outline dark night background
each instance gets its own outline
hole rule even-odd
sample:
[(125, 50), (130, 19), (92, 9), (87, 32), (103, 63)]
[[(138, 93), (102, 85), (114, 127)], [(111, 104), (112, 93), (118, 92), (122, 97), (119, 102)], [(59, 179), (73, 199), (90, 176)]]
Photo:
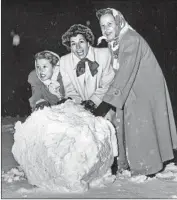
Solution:
[[(95, 11), (100, 8), (112, 7), (121, 11), (131, 26), (144, 37), (151, 47), (164, 73), (166, 79), (170, 94), (176, 120), (177, 122), (177, 2), (173, 1), (165, 1), (152, 3), (136, 1), (94, 1), (88, 0), (76, 1), (72, 0), (54, 1), (50, 0), (36, 1), (25, 0), (21, 1), (15, 0), (2, 0), (1, 3), (1, 55), (1, 70), (2, 90), (1, 97), (2, 111), (1, 115), (4, 116), (28, 115), (30, 111), (28, 100), (31, 94), (30, 87), (27, 82), (28, 73), (34, 68), (34, 54), (39, 51), (46, 49), (51, 50), (57, 53), (61, 56), (67, 53), (67, 50), (61, 45), (61, 36), (69, 27), (75, 23), (80, 23), (86, 25), (86, 21), (90, 20), (90, 27), (95, 35), (96, 40), (101, 34), (99, 24), (96, 18)], [(12, 38), (9, 34), (14, 28), (21, 37), (20, 45), (15, 49), (12, 45)]]

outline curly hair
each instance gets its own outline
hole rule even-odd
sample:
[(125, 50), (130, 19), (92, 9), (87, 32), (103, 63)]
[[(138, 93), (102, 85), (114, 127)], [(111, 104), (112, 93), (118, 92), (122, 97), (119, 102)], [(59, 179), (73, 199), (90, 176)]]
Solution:
[(55, 55), (56, 54), (50, 51), (44, 50), (46, 51), (42, 51), (40, 52), (35, 54), (35, 60), (40, 59), (45, 59), (49, 60), (49, 61), (52, 65), (53, 66), (54, 66), (58, 63), (59, 59), (59, 55), (58, 57)]
[(110, 14), (114, 17), (112, 10), (108, 8), (104, 9), (100, 9), (96, 11), (96, 16), (98, 19), (99, 21), (101, 17), (102, 16), (106, 14)]
[(75, 24), (71, 26), (62, 36), (62, 43), (69, 51), (70, 49), (70, 38), (73, 37), (77, 36), (79, 34), (83, 35), (86, 40), (86, 41), (90, 43), (90, 45), (93, 45), (94, 44), (94, 40), (95, 38), (91, 30), (91, 29), (86, 26), (79, 24)]

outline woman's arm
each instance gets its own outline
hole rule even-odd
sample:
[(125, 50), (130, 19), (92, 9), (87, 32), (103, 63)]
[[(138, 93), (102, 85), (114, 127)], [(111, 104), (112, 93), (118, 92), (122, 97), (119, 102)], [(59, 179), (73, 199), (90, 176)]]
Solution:
[(32, 94), (32, 95), (29, 99), (30, 106), (32, 110), (32, 112), (35, 108), (37, 103), (39, 102), (41, 103), (42, 101), (46, 101), (43, 98), (43, 96), (41, 92), (40, 85), (40, 83), (36, 75), (35, 70), (34, 70), (29, 74), (28, 79), (28, 81), (31, 86)]
[(105, 94), (108, 90), (109, 87), (113, 81), (115, 75), (111, 61), (111, 54), (109, 50), (110, 49), (103, 49), (105, 50), (102, 54), (101, 56), (104, 61), (105, 62), (102, 62), (104, 66), (103, 65), (103, 70), (100, 81), (99, 86), (91, 97), (90, 100), (92, 100), (97, 106), (101, 103), (103, 98)]
[(118, 70), (113, 83), (104, 97), (103, 101), (104, 101), (114, 106), (119, 109), (122, 109), (128, 96), (134, 82), (140, 65), (141, 55), (140, 45), (140, 41), (138, 37), (136, 37), (128, 40), (124, 40), (123, 48), (121, 49), (120, 47), (120, 59), (119, 63), (120, 67)]

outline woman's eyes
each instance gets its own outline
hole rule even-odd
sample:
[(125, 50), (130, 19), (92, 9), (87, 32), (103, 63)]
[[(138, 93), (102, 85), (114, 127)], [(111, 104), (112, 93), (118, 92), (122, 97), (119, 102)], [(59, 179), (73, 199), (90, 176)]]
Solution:
[(101, 25), (101, 27), (103, 30), (106, 26), (111, 27), (112, 25), (112, 23), (108, 23), (107, 25)]
[[(77, 44), (79, 43), (83, 43), (82, 44), (86, 42), (84, 40), (80, 40)], [(76, 43), (71, 43), (71, 46), (76, 46)]]
[(41, 66), (36, 66), (37, 69), (41, 68), (45, 68), (44, 69), (48, 67), (44, 65), (44, 66), (39, 67)]

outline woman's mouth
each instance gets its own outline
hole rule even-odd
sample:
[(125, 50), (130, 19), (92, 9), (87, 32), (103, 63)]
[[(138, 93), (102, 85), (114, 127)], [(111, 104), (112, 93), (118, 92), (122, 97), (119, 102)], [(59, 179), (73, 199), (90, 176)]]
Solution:
[(107, 39), (107, 41), (110, 41), (114, 39), (114, 37), (111, 31), (110, 33), (106, 33), (105, 35)]
[(111, 32), (109, 33), (104, 34), (106, 35), (106, 37), (112, 36), (111, 35), (112, 33)]
[(41, 79), (42, 78), (45, 78), (46, 75), (44, 74), (40, 74)]
[(77, 51), (77, 55), (79, 56), (83, 56), (84, 55), (84, 51)]

